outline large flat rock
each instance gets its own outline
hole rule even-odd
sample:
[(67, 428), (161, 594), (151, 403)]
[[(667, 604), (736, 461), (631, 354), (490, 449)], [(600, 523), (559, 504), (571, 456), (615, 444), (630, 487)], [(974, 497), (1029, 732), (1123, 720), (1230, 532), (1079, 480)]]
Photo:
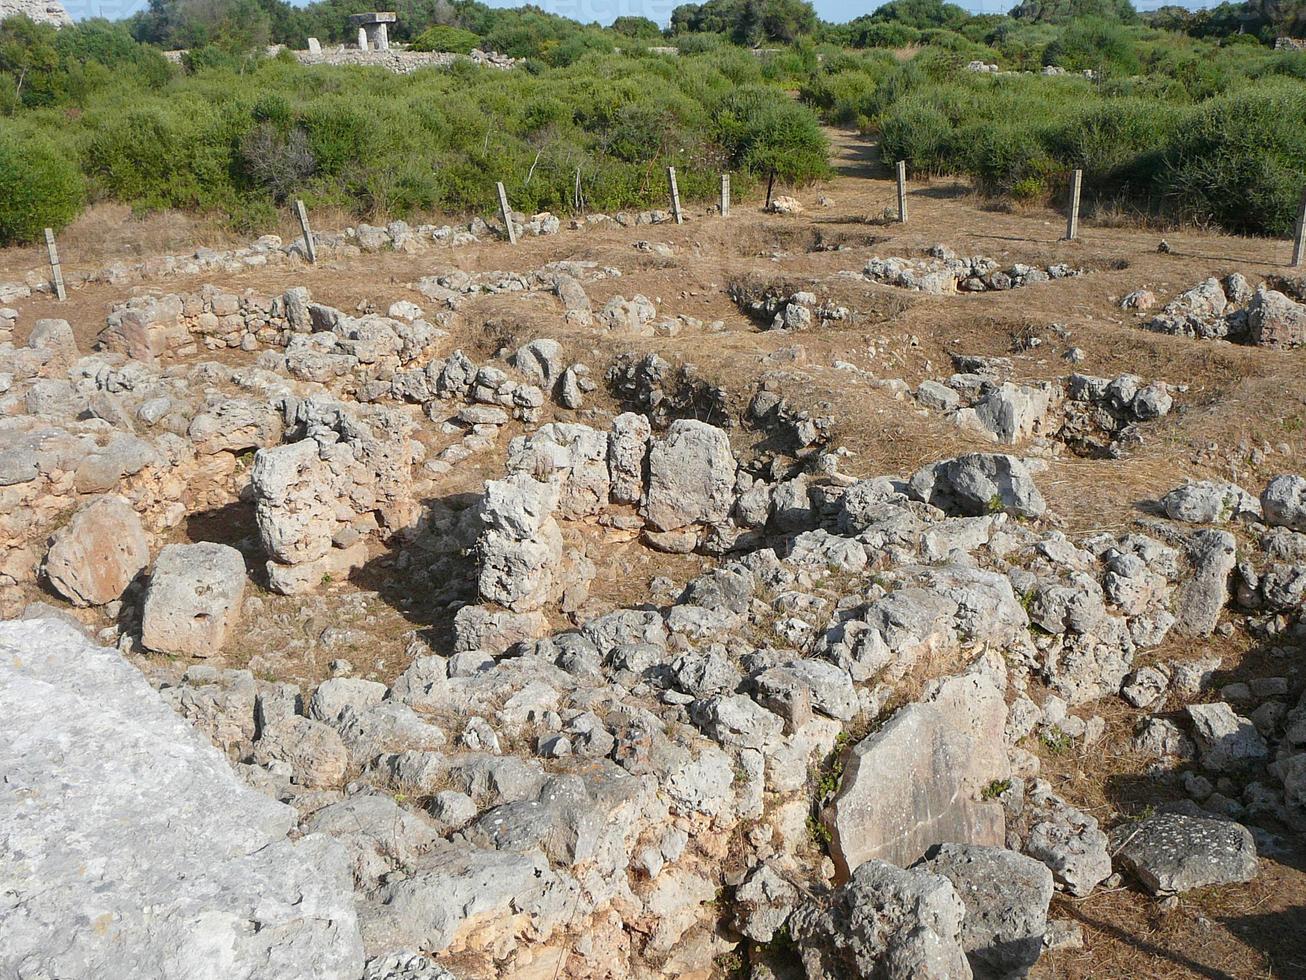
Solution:
[(1010, 774), (1002, 736), (1007, 710), (1001, 692), (986, 676), (965, 675), (944, 680), (928, 701), (911, 704), (897, 712), (880, 730), (857, 743), (845, 764), (841, 788), (824, 817), (831, 834), (831, 854), (841, 881), (868, 860), (879, 859), (904, 868), (922, 857), (935, 844), (952, 843), (1003, 846), (1006, 822), (1001, 805), (980, 800), (985, 786)]
[(114, 650), (97, 647), (68, 625), (49, 620), (0, 622), (0, 865), (0, 976), (79, 978), (138, 977), (216, 980), (287, 978), (358, 978), (363, 972), (363, 957), (344, 847), (329, 838), (314, 834), (294, 843), (286, 838), (295, 821), (295, 811), (257, 793), (240, 781), (220, 752), (167, 706), (141, 675)]

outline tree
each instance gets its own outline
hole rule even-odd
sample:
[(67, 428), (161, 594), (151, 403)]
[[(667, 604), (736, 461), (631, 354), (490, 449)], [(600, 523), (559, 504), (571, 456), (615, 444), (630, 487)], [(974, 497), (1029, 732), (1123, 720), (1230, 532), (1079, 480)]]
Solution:
[(1129, 0), (1025, 0), (1010, 11), (1010, 16), (1017, 19), (1039, 23), (1062, 24), (1084, 17), (1093, 17), (1129, 24), (1137, 23), (1139, 19), (1138, 13)]
[(662, 33), (658, 25), (652, 20), (646, 17), (638, 16), (619, 16), (612, 22), (611, 29), (615, 32), (629, 37), (643, 39), (651, 39), (660, 38)]
[(702, 32), (727, 34), (736, 43), (756, 46), (769, 41), (789, 43), (816, 30), (818, 22), (814, 8), (807, 0), (709, 0), (702, 4), (684, 4), (674, 9), (671, 16), (671, 29), (673, 34)]
[(37, 241), (45, 227), (61, 229), (78, 214), (84, 198), (84, 182), (75, 162), (70, 155), (42, 138), (0, 131), (0, 245)]
[(870, 20), (879, 22), (890, 21), (918, 29), (936, 28), (957, 29), (971, 18), (968, 12), (958, 5), (937, 0), (891, 0), (871, 13)]
[(1193, 12), (1184, 7), (1176, 5), (1166, 5), (1157, 8), (1153, 11), (1143, 15), (1144, 21), (1150, 26), (1158, 29), (1179, 32), (1186, 32), (1193, 21)]

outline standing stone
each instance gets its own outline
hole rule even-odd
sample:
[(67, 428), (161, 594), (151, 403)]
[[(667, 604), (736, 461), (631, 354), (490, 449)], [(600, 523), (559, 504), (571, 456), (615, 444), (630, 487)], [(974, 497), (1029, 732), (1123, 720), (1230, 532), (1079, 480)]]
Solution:
[(1186, 636), (1208, 636), (1213, 633), (1229, 595), (1229, 579), (1236, 563), (1236, 539), (1227, 531), (1203, 530), (1195, 533), (1188, 542), (1188, 558), (1192, 573), (1183, 579), (1178, 587), (1174, 629)]
[(525, 473), (517, 473), (505, 480), (488, 481), (480, 515), (486, 526), (477, 543), (478, 567), (478, 588), (481, 598), (507, 607), (515, 612), (523, 613), (538, 610), (557, 595), (556, 572), (561, 562), (563, 547), (561, 533), (554, 516), (558, 505), (558, 485), (554, 482), (539, 482)]
[(696, 420), (682, 419), (673, 423), (664, 439), (655, 441), (649, 453), (649, 480), (642, 507), (645, 519), (659, 531), (675, 530), (694, 524), (718, 523), (725, 520), (733, 504), (736, 463), (726, 433), (717, 427)]
[(101, 605), (118, 599), (137, 574), (149, 563), (148, 541), (138, 516), (125, 499), (118, 496), (106, 496), (93, 501), (79, 510), (68, 524), (56, 533), (46, 559), (45, 570), (52, 586), (76, 606)]
[(290, 330), (295, 333), (310, 333), (314, 330), (309, 308), (312, 301), (310, 293), (307, 287), (300, 286), (287, 289), (283, 296), (283, 301), (285, 316)]
[(311, 438), (258, 451), (251, 474), (251, 483), (256, 501), (256, 518), (263, 547), (270, 557), (284, 563), (300, 563), (320, 559), (330, 550), (336, 526), (337, 494), (332, 492), (335, 481), (327, 464), (321, 460), (318, 443)]
[(165, 547), (157, 558), (146, 595), (142, 625), (142, 642), (149, 650), (183, 656), (206, 657), (219, 653), (238, 617), (246, 583), (245, 563), (239, 552), (227, 545), (206, 542), (195, 544), (175, 544)]
[(73, 331), (68, 321), (60, 319), (42, 319), (35, 322), (27, 341), (28, 348), (47, 350), (52, 354), (55, 365), (62, 370), (67, 370), (79, 356)]
[(633, 413), (624, 413), (614, 418), (608, 444), (608, 464), (611, 483), (610, 494), (612, 502), (623, 504), (637, 504), (643, 492), (649, 443), (651, 438), (651, 426), (646, 416)]

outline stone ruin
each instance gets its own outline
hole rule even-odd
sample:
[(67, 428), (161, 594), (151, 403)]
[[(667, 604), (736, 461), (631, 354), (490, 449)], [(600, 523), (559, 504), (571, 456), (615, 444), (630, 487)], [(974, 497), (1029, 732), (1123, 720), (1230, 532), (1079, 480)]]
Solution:
[(926, 258), (917, 260), (897, 257), (881, 258), (875, 255), (868, 261), (862, 274), (869, 280), (906, 289), (937, 295), (994, 291), (1002, 291), (1027, 285), (1082, 275), (1083, 271), (1059, 263), (1042, 269), (1018, 263), (1004, 270), (998, 261), (983, 256), (959, 257), (950, 249), (940, 244), (930, 247)]
[[(667, 332), (647, 297), (593, 303), (586, 289), (621, 273), (588, 261), (511, 272), (435, 269), (384, 309), (336, 310), (297, 286), (271, 296), (220, 289), (141, 294), (113, 307), (90, 355), (64, 320), (40, 320), (14, 345), (22, 311), (0, 310), (0, 578), (8, 620), (0, 631), (0, 836), (14, 842), (14, 898), (0, 910), (0, 965), (53, 976), (134, 975), (146, 961), (180, 977), (220, 943), (227, 975), (343, 978), (709, 975), (735, 949), (818, 977), (1021, 976), (1077, 932), (1052, 903), (1130, 880), (1159, 898), (1254, 877), (1262, 841), (1306, 825), (1306, 695), (1287, 671), (1219, 687), (1217, 656), (1169, 660), (1166, 641), (1195, 642), (1239, 625), (1270, 649), (1297, 650), (1306, 638), (1306, 477), (1283, 473), (1257, 489), (1207, 480), (1174, 484), (1129, 526), (1066, 534), (1039, 486), (1058, 446), (1117, 457), (1171, 411), (1182, 388), (1131, 376), (1022, 379), (1010, 359), (955, 355), (952, 376), (884, 388), (980, 437), (981, 449), (858, 478), (842, 472), (835, 421), (764, 376), (747, 398), (642, 348), (592, 370), (547, 335), (474, 359), (450, 336), (479, 297), (529, 294), (563, 323), (640, 343)], [(1132, 750), (1154, 762), (1182, 799), (1166, 809), (1116, 821), (1077, 807), (1045, 776), (1041, 748), (1098, 752), (1105, 700), (1134, 719)], [(330, 677), (301, 685), (278, 678), (277, 664), (340, 647), (361, 660), (380, 642), (374, 632), (339, 640), (374, 611), (344, 622), (353, 591), (373, 581), (432, 597), (448, 633), (407, 621), (401, 666), (382, 684), (337, 658)], [(696, 563), (683, 584), (657, 579), (640, 597), (596, 603), (591, 593), (617, 543)], [(835, 330), (857, 315), (811, 289), (735, 297), (764, 330)], [(110, 623), (91, 637), (54, 606), (9, 601), (36, 583)], [(245, 535), (233, 543), (182, 539), (186, 521), (220, 512)], [(998, 289), (996, 270), (967, 259), (948, 274)], [(107, 948), (79, 922), (89, 908), (122, 940)], [(223, 660), (249, 633), (267, 637), (258, 658)], [(502, 456), (467, 488), (467, 462)]]
[[(1147, 330), (1179, 336), (1207, 340), (1221, 340), (1272, 348), (1292, 348), (1306, 345), (1306, 287), (1300, 279), (1280, 279), (1262, 283), (1254, 288), (1240, 273), (1233, 273), (1223, 279), (1209, 278), (1176, 297), (1144, 325)], [(1155, 303), (1155, 297), (1147, 290), (1133, 292), (1122, 301), (1124, 308), (1145, 311)]]

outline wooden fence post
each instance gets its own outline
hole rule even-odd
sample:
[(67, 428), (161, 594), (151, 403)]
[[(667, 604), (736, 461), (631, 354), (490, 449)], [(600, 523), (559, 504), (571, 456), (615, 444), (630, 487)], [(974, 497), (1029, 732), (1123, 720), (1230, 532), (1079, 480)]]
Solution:
[(316, 263), (316, 251), (308, 216), (304, 203), (300, 199), (296, 199), (294, 207), (300, 225), (307, 258), (311, 265)]
[(1082, 181), (1082, 170), (1077, 169), (1072, 172), (1068, 218), (1065, 240), (1073, 241), (1077, 238), (1079, 222), (1079, 215)]
[(509, 243), (513, 245), (517, 245), (517, 239), (511, 212), (503, 182), (496, 182), (496, 186), (502, 220), (504, 221)]
[(898, 223), (907, 223), (906, 174), (905, 161), (898, 161), (896, 165), (897, 196), (898, 208)]
[(669, 185), (672, 212), (675, 223), (679, 225), (683, 223), (683, 219), (675, 171), (675, 167), (668, 167), (667, 170)]
[(730, 206), (730, 177), (728, 173), (722, 173), (721, 178), (720, 203), (720, 214), (723, 218), (729, 216)]
[(53, 230), (45, 227), (44, 231), (49, 261), (51, 266), (53, 282), (58, 301), (66, 301), (66, 291)]
[(1303, 192), (1299, 207), (1295, 231), (1294, 244), (1291, 266), (1295, 268), (1302, 266), (1306, 259), (1306, 192)]

